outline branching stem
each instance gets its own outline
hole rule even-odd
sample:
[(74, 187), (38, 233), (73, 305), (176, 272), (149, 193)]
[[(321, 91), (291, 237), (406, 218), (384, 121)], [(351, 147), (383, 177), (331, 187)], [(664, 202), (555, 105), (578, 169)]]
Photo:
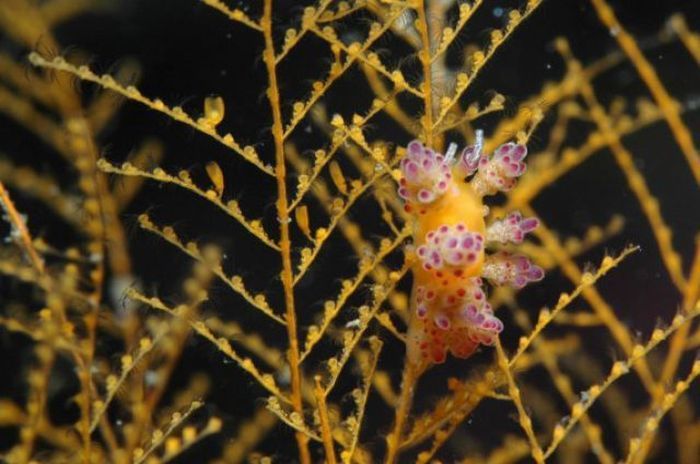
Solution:
[(416, 8), (418, 16), (418, 26), (421, 38), (422, 47), (419, 53), (420, 60), (423, 68), (423, 95), (425, 112), (423, 122), (425, 142), (427, 146), (433, 147), (433, 115), (432, 86), (431, 45), (429, 27), (426, 12), (425, 0), (419, 0)]
[[(269, 78), (269, 86), (267, 94), (271, 109), (273, 119), (272, 132), (275, 148), (275, 174), (278, 190), (278, 199), (276, 204), (280, 227), (280, 253), (283, 267), (281, 277), (284, 292), (285, 308), (289, 346), (287, 354), (291, 377), (291, 399), (294, 410), (303, 418), (303, 404), (302, 399), (298, 339), (293, 288), (293, 275), (291, 257), (291, 247), (289, 225), (291, 221), (289, 215), (286, 182), (286, 170), (284, 150), (284, 129), (280, 105), (280, 98), (277, 75), (272, 26), (272, 0), (265, 0), (261, 24), (265, 41), (263, 56)], [(309, 464), (311, 460), (308, 447), (308, 437), (300, 432), (296, 432), (296, 438), (299, 450), (300, 461), (304, 464)]]
[(415, 387), (420, 377), (425, 370), (425, 366), (421, 365), (417, 365), (406, 359), (402, 376), (402, 381), (400, 395), (396, 407), (395, 420), (392, 432), (386, 437), (387, 445), (387, 453), (385, 461), (386, 464), (393, 464), (397, 460), (402, 439), (402, 434), (406, 421), (411, 409)]

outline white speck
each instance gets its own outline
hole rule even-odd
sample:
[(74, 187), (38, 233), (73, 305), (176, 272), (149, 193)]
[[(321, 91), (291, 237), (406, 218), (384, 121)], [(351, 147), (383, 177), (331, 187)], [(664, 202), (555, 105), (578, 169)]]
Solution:
[(588, 391), (582, 391), (580, 395), (580, 402), (583, 404), (587, 404), (590, 399), (590, 395)]
[(158, 381), (158, 375), (156, 371), (150, 370), (146, 372), (144, 380), (147, 386), (151, 386), (151, 387), (156, 385)]
[(445, 163), (447, 164), (451, 164), (457, 151), (457, 144), (455, 143), (450, 143), (447, 150), (445, 154)]
[(413, 15), (410, 10), (406, 10), (395, 22), (398, 29), (405, 30), (412, 26), (413, 22)]
[(290, 384), (291, 378), (291, 374), (288, 365), (284, 365), (277, 373), (276, 375), (277, 379), (276, 379), (278, 384), (282, 386), (286, 386)]
[(700, 108), (700, 97), (693, 97), (695, 98), (689, 98), (685, 103), (685, 105), (690, 111)]
[(130, 288), (134, 288), (138, 289), (140, 286), (138, 281), (132, 275), (116, 275), (108, 281), (107, 290), (110, 298), (118, 308), (118, 314), (120, 317), (128, 314), (136, 309), (136, 303), (126, 297), (127, 290)]

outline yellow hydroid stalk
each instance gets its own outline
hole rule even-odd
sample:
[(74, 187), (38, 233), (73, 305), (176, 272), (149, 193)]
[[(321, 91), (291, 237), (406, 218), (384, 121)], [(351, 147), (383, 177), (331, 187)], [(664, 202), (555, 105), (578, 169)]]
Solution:
[[(274, 49), (272, 25), (272, 0), (265, 0), (263, 16), (261, 22), (265, 43), (263, 57), (267, 70), (269, 82), (267, 93), (273, 118), (272, 133), (274, 139), (275, 155), (275, 168), (274, 173), (276, 178), (278, 191), (278, 198), (276, 203), (277, 215), (280, 225), (280, 252), (282, 263), (281, 279), (284, 293), (285, 309), (285, 315), (289, 345), (287, 355), (291, 377), (291, 399), (294, 410), (303, 418), (303, 408), (301, 388), (301, 378), (297, 329), (294, 294), (294, 280), (291, 257), (291, 247), (289, 226), (291, 219), (289, 215), (286, 182), (286, 170), (284, 150), (284, 128), (280, 106), (280, 97), (277, 79), (276, 59)], [(299, 451), (300, 460), (303, 464), (307, 464), (311, 462), (308, 446), (309, 437), (299, 431), (295, 433)]]
[(603, 0), (591, 0), (601, 21), (611, 32), (622, 49), (635, 67), (640, 77), (644, 81), (654, 98), (669, 126), (690, 167), (696, 182), (700, 185), (700, 155), (693, 141), (692, 134), (680, 117), (678, 103), (673, 99), (664, 86), (653, 67), (644, 56), (635, 40), (624, 28), (618, 20), (610, 6)]

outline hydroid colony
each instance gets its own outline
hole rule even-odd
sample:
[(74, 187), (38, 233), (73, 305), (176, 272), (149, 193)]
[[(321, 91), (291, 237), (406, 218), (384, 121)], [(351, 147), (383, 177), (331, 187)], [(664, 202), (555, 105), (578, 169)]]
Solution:
[[(692, 358), (699, 344), (700, 252), (680, 252), (664, 207), (653, 197), (655, 176), (643, 174), (626, 142), (650, 126), (666, 127), (663, 148), (683, 162), (693, 196), (697, 194), (700, 161), (687, 118), (692, 104), (674, 101), (650, 60), (604, 0), (582, 2), (610, 32), (620, 50), (582, 65), (563, 36), (554, 41), (563, 72), (512, 112), (503, 112), (506, 98), (494, 93), (481, 105), (480, 76), (548, 4), (527, 0), (502, 13), (503, 22), (480, 46), (467, 42), (470, 30), (494, 8), (490, 1), (322, 1), (305, 6), (291, 22), (282, 19), (288, 11), (270, 0), (241, 5), (213, 0), (201, 2), (227, 28), (244, 31), (258, 50), (253, 60), (236, 66), (260, 70), (262, 88), (240, 89), (244, 93), (263, 92), (261, 125), (247, 138), (228, 122), (237, 105), (202, 88), (197, 108), (182, 107), (139, 90), (129, 79), (131, 63), (104, 75), (79, 54), (61, 57), (53, 30), (63, 22), (100, 6), (91, 2), (7, 0), (0, 5), (0, 28), (13, 46), (0, 54), (0, 109), (6, 119), (31, 134), (61, 160), (52, 179), (35, 163), (23, 162), (24, 147), (8, 144), (0, 168), (0, 201), (8, 228), (0, 268), (7, 282), (20, 282), (3, 296), (3, 330), (14, 337), (13, 347), (31, 353), (22, 364), (23, 386), (9, 390), (0, 407), (9, 462), (163, 462), (167, 461), (382, 462), (472, 462), (563, 461), (640, 462), (657, 455), (692, 464), (700, 453), (700, 430), (693, 382), (700, 373), (700, 363)], [(616, 191), (629, 193), (653, 238), (654, 250), (679, 299), (679, 308), (658, 308), (667, 317), (640, 339), (634, 319), (622, 321), (629, 299), (613, 306), (597, 284), (609, 271), (632, 283), (634, 274), (624, 272), (638, 248), (620, 246), (606, 252), (600, 245), (620, 233), (632, 244), (640, 233), (626, 229), (620, 216), (564, 242), (545, 218), (572, 213), (564, 201), (554, 213), (534, 206), (554, 186), (596, 154), (610, 152), (621, 179)], [(184, 169), (168, 165), (157, 142), (146, 141), (124, 162), (100, 155), (100, 135), (118, 110), (112, 95), (122, 96), (119, 104), (140, 105), (161, 118), (181, 123), (228, 157), (200, 155)], [(136, 221), (143, 233), (126, 234), (126, 209), (146, 181), (188, 195), (225, 220), (178, 218), (168, 223), (143, 208)], [(153, 234), (185, 258), (177, 282), (162, 281), (145, 291), (128, 250), (147, 240), (143, 234)], [(647, 97), (639, 99), (634, 110), (625, 99), (601, 100), (596, 85), (607, 71), (627, 66)], [(680, 16), (673, 16), (654, 44), (682, 50), (692, 74), (700, 61), (700, 40)], [(321, 73), (304, 83), (286, 72), (310, 42), (323, 57)], [(188, 354), (195, 351), (218, 352), (228, 363), (223, 377), (210, 366), (204, 376)], [(256, 184), (274, 200), (269, 208), (256, 208), (236, 189), (241, 183)], [(519, 291), (527, 287), (555, 289), (543, 310)], [(369, 99), (340, 100), (345, 79), (361, 82)], [(73, 232), (60, 244), (41, 238), (64, 223)], [(235, 225), (234, 240), (223, 246), (207, 238), (223, 234), (223, 223)], [(35, 223), (46, 208), (57, 217), (40, 228)], [(489, 412), (488, 427), (471, 425), (482, 409)], [(215, 388), (224, 378), (232, 379), (223, 398)], [(75, 406), (72, 414), (54, 412), (59, 402)], [(598, 349), (601, 343), (616, 350), (615, 361)], [(163, 205), (185, 213), (175, 198)], [(577, 263), (593, 259), (599, 265), (582, 269)], [(179, 289), (170, 296), (156, 296), (165, 287)], [(146, 206), (158, 195), (147, 190)], [(94, 86), (105, 91), (86, 98)], [(67, 171), (69, 182), (54, 179)], [(248, 407), (226, 403), (227, 396)]]

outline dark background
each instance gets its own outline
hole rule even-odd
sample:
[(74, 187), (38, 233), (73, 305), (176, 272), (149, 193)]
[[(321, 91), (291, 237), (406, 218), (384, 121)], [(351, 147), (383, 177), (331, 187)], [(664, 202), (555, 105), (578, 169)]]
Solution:
[[(36, 47), (40, 52), (68, 54), (87, 51), (92, 67), (99, 73), (112, 71), (125, 60), (135, 60), (142, 68), (134, 80), (145, 95), (161, 97), (169, 105), (181, 105), (191, 114), (200, 114), (203, 99), (210, 94), (223, 95), (228, 107), (221, 133), (230, 131), (244, 143), (254, 144), (265, 161), (272, 162), (264, 67), (259, 57), (262, 44), (256, 35), (204, 5), (190, 0), (121, 1), (114, 8), (68, 21), (56, 31), (64, 50), (46, 50), (40, 41)], [(546, 190), (534, 205), (543, 220), (563, 236), (580, 236), (593, 224), (606, 224), (615, 213), (627, 219), (623, 233), (577, 260), (578, 264), (599, 262), (606, 249), (615, 253), (631, 242), (643, 249), (603, 280), (598, 287), (632, 331), (647, 335), (660, 319), (670, 320), (681, 302), (663, 267), (649, 226), (611, 155), (606, 152), (596, 155)], [(189, 270), (187, 258), (159, 239), (137, 229), (135, 216), (146, 209), (162, 224), (174, 224), (185, 240), (215, 241), (227, 249), (227, 270), (242, 274), (251, 288), (265, 292), (272, 304), (280, 302), (279, 284), (275, 277), (276, 257), (249, 240), (241, 228), (198, 200), (173, 189), (148, 184), (125, 213), (137, 276), (148, 292), (178, 301), (181, 280)], [(582, 0), (547, 0), (498, 52), (467, 96), (484, 102), (493, 90), (507, 95), (507, 114), (513, 114), (519, 103), (539, 90), (545, 81), (561, 79), (565, 68), (550, 43), (557, 35), (567, 36), (576, 55), (586, 64), (613, 50), (615, 41), (599, 22), (590, 4)], [(225, 171), (227, 198), (238, 198), (249, 217), (265, 216), (267, 229), (274, 230), (274, 183), (201, 134), (128, 102), (100, 138), (104, 156), (113, 161), (124, 161), (143, 139), (151, 136), (166, 144), (166, 161), (162, 164), (171, 172), (184, 167), (203, 180), (205, 163), (215, 159)], [(700, 227), (700, 194), (680, 152), (664, 124), (657, 124), (625, 140), (653, 193), (660, 199), (662, 213), (674, 232), (674, 244), (683, 258), (686, 273), (693, 250), (693, 238)], [(691, 28), (700, 29), (700, 1), (626, 1), (611, 2), (626, 29), (641, 40), (646, 54), (675, 98), (685, 106), (699, 105), (700, 73), (688, 53), (676, 43), (660, 46), (654, 38), (671, 13), (683, 11)], [(193, 371), (207, 371), (215, 380), (210, 397), (211, 412), (223, 416), (231, 432), (250, 414), (263, 395), (234, 365), (227, 364), (207, 342), (193, 338), (171, 388), (175, 392)], [(322, 253), (318, 269), (310, 272), (300, 287), (301, 322), (308, 325), (330, 293), (318, 294), (352, 272), (355, 265), (341, 242)], [(304, 96), (313, 80), (324, 74), (329, 54), (322, 43), (310, 37), (280, 67), (283, 94), (288, 102)], [(0, 116), (0, 148), (15, 159), (59, 176), (70, 186), (71, 175), (52, 154), (6, 118)], [(491, 448), (505, 433), (519, 433), (510, 406), (490, 403), (476, 411), (468, 429), (479, 441), (458, 446)], [(347, 121), (353, 112), (363, 113), (371, 97), (360, 73), (350, 73), (336, 85), (325, 101), (331, 112), (341, 112)], [(648, 94), (631, 66), (624, 63), (596, 80), (596, 91), (606, 105), (618, 94), (631, 98)], [(282, 347), (283, 334), (249, 311), (223, 288), (214, 288), (212, 308), (224, 308), (245, 327), (264, 333), (265, 339)], [(496, 1), (485, 4), (464, 36), (464, 43), (485, 43), (489, 30), (502, 24), (501, 10), (518, 6), (520, 2)], [(489, 350), (475, 357), (472, 365), (452, 361), (430, 373), (431, 379), (417, 396), (417, 409), (425, 408), (433, 397), (429, 389), (444, 385), (446, 376), (461, 376), (492, 358)], [(555, 272), (540, 285), (524, 292), (519, 301), (531, 314), (572, 285)], [(72, 242), (68, 231), (50, 215), (31, 216), (30, 225), (57, 244)], [(264, 447), (286, 463), (294, 441), (287, 429), (279, 425)], [(278, 1), (275, 21), (281, 30), (296, 24), (306, 2)], [(377, 118), (367, 136), (405, 144), (409, 139), (386, 119)], [(387, 234), (387, 229), (364, 218), (379, 218), (369, 200), (354, 207), (350, 214), (373, 234)], [(590, 331), (594, 345), (587, 350), (605, 360), (614, 356), (614, 342), (603, 331)], [(365, 430), (388, 431), (390, 416), (374, 397)], [(403, 350), (390, 342), (383, 353), (382, 367), (395, 373), (397, 385)], [(305, 120), (295, 141), (303, 148), (320, 146), (321, 132)], [(21, 357), (16, 338), (1, 334), (3, 359), (9, 367)], [(583, 124), (573, 127), (567, 139), (576, 146), (591, 129)], [(637, 380), (628, 380), (631, 401), (646, 402)], [(546, 130), (539, 131), (531, 142), (530, 152), (546, 146)], [(697, 110), (684, 116), (692, 132), (697, 133), (700, 120)], [(345, 25), (347, 35), (366, 26), (365, 17)], [(388, 40), (379, 44), (390, 63), (396, 44)], [(505, 313), (507, 339), (515, 342), (519, 334), (507, 331), (513, 324)], [(0, 292), (12, 296), (12, 285), (0, 278)], [(99, 90), (81, 84), (87, 102)], [(0, 36), (0, 45), (19, 55), (27, 51), (14, 49)], [(499, 117), (484, 119), (487, 134)], [(381, 439), (373, 435), (362, 439), (381, 447)], [(70, 416), (72, 409), (67, 400), (59, 414)], [(619, 454), (614, 437), (605, 437), (606, 443)], [(412, 62), (397, 62), (411, 76)], [(673, 443), (667, 443), (663, 451), (672, 460)], [(6, 388), (15, 394), (22, 383), (18, 380)], [(360, 304), (369, 294), (368, 289), (353, 303)], [(549, 114), (542, 129), (555, 119)], [(448, 448), (443, 456), (448, 460), (453, 456)], [(319, 360), (331, 353), (331, 344)], [(260, 10), (250, 6), (252, 17)], [(586, 307), (582, 301), (574, 309)]]

